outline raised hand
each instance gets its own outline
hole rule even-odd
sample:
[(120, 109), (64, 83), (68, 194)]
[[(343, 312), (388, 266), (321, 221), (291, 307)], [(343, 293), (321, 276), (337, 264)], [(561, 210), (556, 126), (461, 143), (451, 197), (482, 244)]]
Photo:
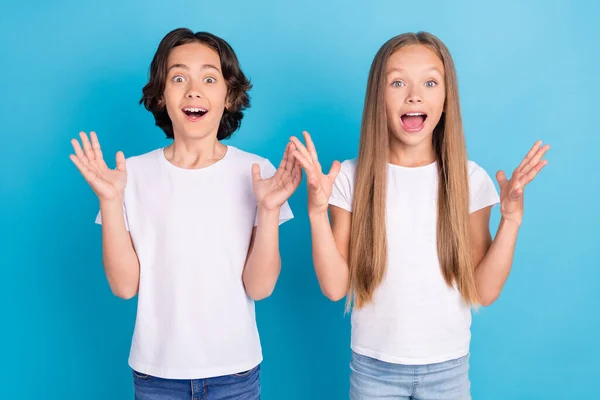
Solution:
[(90, 132), (91, 144), (85, 132), (80, 132), (80, 136), (83, 147), (83, 151), (77, 139), (71, 140), (75, 153), (70, 155), (71, 159), (101, 201), (116, 200), (122, 200), (127, 178), (126, 166), (124, 154), (119, 151), (116, 156), (116, 169), (109, 169), (104, 161), (99, 141), (95, 132)]
[(295, 148), (292, 153), (302, 166), (305, 171), (307, 177), (308, 191), (308, 203), (309, 213), (315, 213), (326, 212), (327, 210), (334, 182), (341, 168), (341, 164), (337, 161), (334, 161), (328, 174), (324, 174), (318, 159), (317, 152), (309, 133), (305, 131), (303, 133), (306, 144), (306, 148), (298, 138), (292, 136), (291, 141)]
[(520, 224), (522, 220), (524, 205), (523, 199), (525, 186), (531, 182), (548, 162), (547, 160), (542, 160), (545, 153), (550, 149), (549, 145), (541, 146), (542, 141), (538, 141), (530, 150), (518, 167), (513, 172), (509, 181), (503, 171), (498, 171), (496, 177), (500, 187), (500, 195), (501, 213), (503, 218)]
[(300, 164), (296, 162), (295, 158), (291, 157), (290, 152), (291, 143), (288, 143), (280, 164), (274, 175), (270, 178), (262, 179), (260, 171), (260, 167), (257, 163), (252, 165), (252, 178), (255, 197), (259, 206), (261, 206), (270, 211), (278, 210), (289, 198), (299, 185), (302, 178), (302, 173)]

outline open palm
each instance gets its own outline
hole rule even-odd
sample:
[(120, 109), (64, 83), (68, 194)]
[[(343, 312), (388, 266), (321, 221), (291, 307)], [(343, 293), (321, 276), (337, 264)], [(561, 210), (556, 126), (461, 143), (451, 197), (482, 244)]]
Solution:
[(273, 176), (266, 179), (262, 179), (259, 165), (255, 163), (252, 167), (253, 190), (258, 204), (268, 210), (275, 210), (282, 206), (289, 198), (297, 188), (302, 178), (301, 167), (297, 162), (295, 158), (290, 156), (290, 148), (291, 144), (287, 144), (284, 155), (278, 168)]
[(79, 170), (100, 200), (105, 200), (122, 199), (127, 180), (127, 176), (125, 158), (123, 152), (118, 152), (116, 156), (116, 169), (109, 169), (104, 160), (99, 141), (95, 132), (90, 132), (91, 143), (87, 136), (84, 132), (80, 132), (80, 136), (83, 147), (83, 151), (77, 139), (72, 139), (72, 144), (76, 155), (71, 154), (70, 158)]
[(334, 182), (341, 168), (339, 161), (334, 161), (328, 174), (324, 174), (318, 159), (317, 151), (309, 134), (306, 130), (303, 134), (306, 142), (306, 147), (297, 137), (292, 137), (291, 140), (296, 149), (293, 152), (294, 157), (298, 160), (306, 172), (309, 194), (308, 204), (309, 212), (324, 212), (327, 210)]
[(502, 217), (506, 219), (520, 224), (522, 219), (524, 206), (523, 196), (525, 186), (531, 182), (548, 162), (547, 160), (542, 160), (543, 156), (549, 149), (550, 145), (541, 146), (542, 142), (538, 140), (517, 168), (513, 172), (509, 181), (503, 171), (498, 171), (496, 177), (500, 187), (500, 201)]

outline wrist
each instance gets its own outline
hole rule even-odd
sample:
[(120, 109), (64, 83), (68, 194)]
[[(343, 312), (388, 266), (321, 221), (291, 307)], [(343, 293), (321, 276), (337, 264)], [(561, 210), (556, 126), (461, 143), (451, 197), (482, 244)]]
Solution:
[(314, 219), (328, 218), (328, 212), (327, 208), (323, 209), (315, 209), (313, 210), (309, 209), (308, 211), (309, 219), (313, 220)]
[(267, 216), (271, 215), (275, 216), (279, 216), (280, 212), (281, 206), (272, 207), (268, 207), (262, 204), (258, 204), (257, 209), (258, 214)]
[(123, 200), (122, 196), (118, 196), (108, 199), (100, 199), (100, 207), (101, 209), (122, 208), (123, 206)]
[(509, 218), (502, 216), (500, 222), (500, 226), (504, 226), (507, 228), (509, 228), (517, 230), (520, 228), (522, 222), (521, 218)]

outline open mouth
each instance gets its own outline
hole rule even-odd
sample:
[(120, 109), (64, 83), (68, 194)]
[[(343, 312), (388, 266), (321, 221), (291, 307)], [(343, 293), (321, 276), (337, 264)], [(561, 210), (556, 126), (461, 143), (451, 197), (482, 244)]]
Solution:
[(419, 132), (423, 127), (427, 118), (427, 114), (420, 112), (409, 112), (401, 116), (401, 122), (405, 131), (410, 132)]
[(189, 120), (193, 121), (197, 121), (199, 120), (208, 113), (208, 110), (207, 110), (203, 108), (195, 107), (186, 107), (182, 109), (183, 112)]

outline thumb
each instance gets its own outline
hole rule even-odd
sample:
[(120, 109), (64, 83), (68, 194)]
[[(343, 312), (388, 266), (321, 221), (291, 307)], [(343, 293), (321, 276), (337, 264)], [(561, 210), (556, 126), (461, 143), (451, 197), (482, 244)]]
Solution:
[(496, 178), (499, 184), (499, 185), (503, 185), (507, 180), (506, 176), (504, 172), (504, 171), (501, 170), (496, 173)]
[(122, 171), (126, 171), (126, 163), (124, 154), (122, 151), (118, 151), (116, 155), (116, 164), (117, 170)]
[(260, 171), (260, 166), (256, 163), (252, 165), (252, 180), (254, 184), (262, 179)]
[(523, 189), (519, 187), (518, 187), (511, 190), (510, 195), (511, 200), (513, 200), (515, 201), (520, 199), (523, 194)]
[(337, 160), (333, 162), (329, 172), (328, 175), (332, 180), (335, 180), (341, 169), (341, 163)]

